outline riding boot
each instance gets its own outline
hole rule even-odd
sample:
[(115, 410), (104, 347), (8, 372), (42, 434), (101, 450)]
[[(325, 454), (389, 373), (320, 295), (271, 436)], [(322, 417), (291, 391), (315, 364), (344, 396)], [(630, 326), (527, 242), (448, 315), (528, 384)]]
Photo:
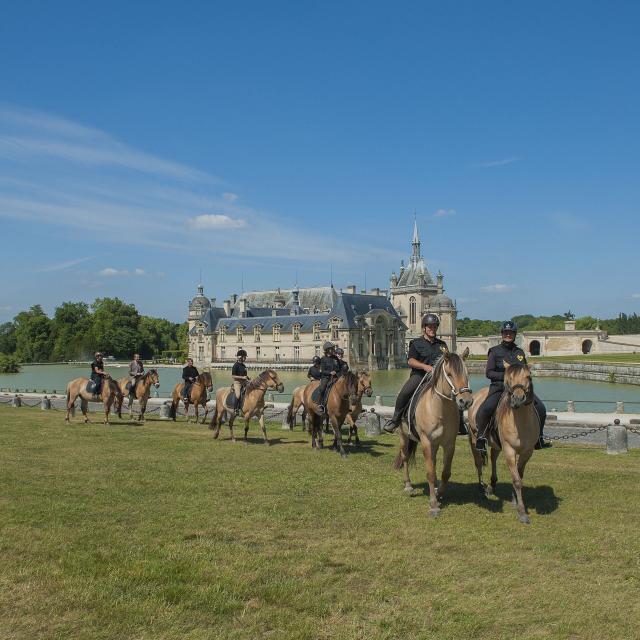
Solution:
[(460, 412), (459, 425), (458, 435), (467, 435), (468, 433), (464, 419), (464, 414), (461, 410)]
[(395, 430), (399, 427), (401, 422), (401, 418), (397, 418), (394, 414), (394, 416), (386, 421), (382, 429), (387, 433), (391, 434), (395, 432)]

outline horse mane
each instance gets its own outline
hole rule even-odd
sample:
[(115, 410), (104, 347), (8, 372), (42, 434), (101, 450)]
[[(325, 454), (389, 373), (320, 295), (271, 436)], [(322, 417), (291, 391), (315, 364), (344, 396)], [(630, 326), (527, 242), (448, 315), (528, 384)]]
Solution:
[[(436, 362), (430, 379), (424, 387), (422, 393), (426, 392), (429, 389), (434, 388), (442, 373), (445, 361), (444, 353)], [(465, 372), (462, 358), (457, 354), (449, 351), (449, 362), (453, 375), (464, 375)]]
[(251, 380), (247, 386), (247, 391), (253, 390), (259, 388), (260, 384), (266, 381), (267, 377), (271, 375), (277, 375), (273, 369), (267, 369)]
[(350, 370), (340, 376), (345, 379), (345, 382), (350, 393), (357, 394), (358, 380), (358, 376)]

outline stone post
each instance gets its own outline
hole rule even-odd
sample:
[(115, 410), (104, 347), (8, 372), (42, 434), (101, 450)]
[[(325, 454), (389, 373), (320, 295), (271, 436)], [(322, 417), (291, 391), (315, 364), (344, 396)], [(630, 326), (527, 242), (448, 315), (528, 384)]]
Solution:
[(382, 400), (382, 396), (376, 394), (374, 404), (380, 406), (384, 405), (383, 404)]
[(20, 396), (17, 395), (17, 394), (12, 398), (12, 402), (11, 406), (16, 408), (20, 407), (22, 403), (21, 400)]
[(613, 425), (609, 424), (607, 428), (606, 449), (607, 454), (614, 455), (627, 452), (628, 448), (628, 436), (626, 428), (622, 425), (620, 425), (620, 421), (616, 418)]
[(168, 420), (171, 419), (170, 412), (171, 402), (167, 401), (168, 402), (164, 402), (160, 407), (160, 409), (159, 416), (160, 414), (160, 419), (164, 420)]
[(616, 413), (624, 413), (625, 411), (624, 406), (624, 402), (622, 401), (617, 401), (616, 404)]
[(42, 399), (41, 402), (41, 410), (50, 410), (51, 408), (51, 402), (49, 398), (45, 395)]
[(366, 417), (365, 431), (366, 435), (371, 436), (376, 436), (381, 435), (381, 431), (380, 416), (374, 412), (367, 412)]
[(274, 402), (274, 394), (271, 392), (267, 394), (267, 401), (270, 402)]
[(573, 400), (568, 400), (567, 403), (567, 412), (574, 413), (575, 411), (575, 405)]

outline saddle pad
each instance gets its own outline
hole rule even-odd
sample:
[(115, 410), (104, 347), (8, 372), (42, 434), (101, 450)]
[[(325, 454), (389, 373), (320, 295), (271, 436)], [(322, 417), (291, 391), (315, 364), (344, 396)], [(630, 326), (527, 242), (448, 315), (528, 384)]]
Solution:
[(232, 409), (235, 407), (236, 399), (235, 393), (233, 389), (232, 388), (230, 392), (227, 396), (225, 402), (226, 406), (230, 409)]
[[(321, 404), (323, 399), (321, 396), (320, 385), (313, 390), (311, 398), (315, 404)], [(326, 396), (327, 398), (329, 393), (331, 388), (335, 382), (330, 380), (326, 388)]]
[(95, 394), (96, 392), (97, 387), (95, 382), (91, 380), (90, 379), (87, 383), (86, 388), (86, 392), (91, 394)]

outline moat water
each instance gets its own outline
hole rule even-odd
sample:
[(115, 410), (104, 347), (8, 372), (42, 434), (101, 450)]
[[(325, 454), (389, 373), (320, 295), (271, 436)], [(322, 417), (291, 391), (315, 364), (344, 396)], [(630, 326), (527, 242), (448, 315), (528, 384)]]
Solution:
[[(565, 410), (567, 400), (574, 400), (577, 412), (614, 412), (617, 401), (625, 401), (625, 411), (629, 413), (640, 413), (640, 388), (636, 386), (558, 378), (539, 378), (534, 380), (536, 393), (545, 403), (548, 409)], [(14, 391), (32, 391), (63, 394), (68, 381), (81, 376), (88, 377), (90, 371), (88, 366), (55, 364), (51, 365), (24, 365), (19, 374), (0, 374), (0, 389)], [(395, 397), (408, 375), (408, 369), (372, 372), (373, 394), (382, 396), (384, 405), (392, 405)], [(159, 366), (158, 370), (160, 379), (159, 396), (169, 397), (174, 386), (181, 380), (181, 368)], [(292, 391), (295, 387), (306, 382), (306, 374), (302, 371), (280, 371), (279, 375), (285, 388), (283, 395), (275, 394), (275, 401), (288, 401)], [(213, 370), (214, 389), (231, 384), (230, 372)], [(115, 379), (126, 376), (128, 365), (107, 364), (107, 369)], [(482, 376), (472, 375), (469, 382), (474, 391), (488, 385), (488, 381)], [(365, 403), (373, 403), (373, 398), (365, 399)], [(256, 371), (249, 371), (250, 376), (256, 375)]]

